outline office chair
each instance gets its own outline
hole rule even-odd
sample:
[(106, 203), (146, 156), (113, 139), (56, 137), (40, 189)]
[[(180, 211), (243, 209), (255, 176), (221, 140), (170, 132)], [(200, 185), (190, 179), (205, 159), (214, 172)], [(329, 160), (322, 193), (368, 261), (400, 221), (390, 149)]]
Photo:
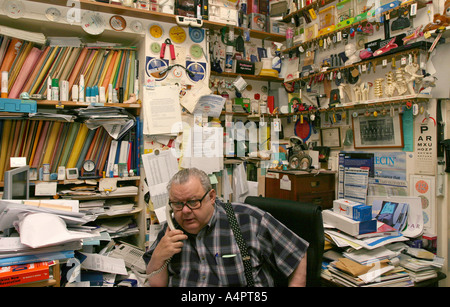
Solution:
[[(302, 238), (309, 242), (309, 246), (307, 252), (307, 278), (306, 287), (317, 287), (321, 285), (321, 278), (322, 258), (324, 250), (324, 231), (322, 218), (321, 207), (312, 203), (254, 196), (250, 196), (245, 199), (245, 203), (251, 205), (255, 206), (269, 213)], [(287, 286), (288, 280), (279, 273), (275, 273), (275, 286)]]

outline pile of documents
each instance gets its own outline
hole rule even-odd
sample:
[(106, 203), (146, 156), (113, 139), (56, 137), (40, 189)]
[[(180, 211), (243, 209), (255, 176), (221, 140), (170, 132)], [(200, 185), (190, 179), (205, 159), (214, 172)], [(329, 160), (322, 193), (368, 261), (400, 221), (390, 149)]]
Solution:
[[(0, 201), (0, 240), (0, 265), (4, 266), (42, 261), (62, 260), (74, 257), (74, 251), (82, 248), (82, 239), (95, 237), (99, 234), (95, 232), (76, 231), (72, 228), (89, 222), (89, 219), (82, 213), (78, 212), (78, 201), (60, 201), (56, 200), (34, 201), (12, 201)], [(21, 230), (17, 233), (15, 229)]]
[(135, 222), (132, 217), (118, 217), (95, 221), (95, 225), (88, 226), (97, 217), (84, 209), (102, 206), (104, 212), (114, 212), (110, 215), (120, 214), (133, 209), (133, 204), (125, 201), (113, 200), (92, 201), (81, 204), (76, 200), (30, 200), (4, 201), (0, 200), (0, 267), (46, 262), (51, 263), (57, 259), (61, 264), (61, 286), (104, 286), (111, 287), (125, 281), (127, 286), (134, 286), (143, 285), (145, 280), (145, 264), (142, 260), (142, 250), (130, 245), (118, 244), (111, 238), (116, 237), (125, 237), (139, 232)]
[[(329, 248), (324, 254), (324, 266), (322, 272), (322, 277), (332, 282), (343, 286), (366, 287), (400, 286), (405, 287), (414, 286), (414, 282), (418, 282), (437, 277), (437, 272), (443, 265), (443, 259), (423, 249), (410, 247), (410, 242), (422, 234), (423, 230), (423, 223), (418, 225), (416, 221), (423, 219), (420, 215), (420, 202), (396, 203), (388, 200), (380, 201), (374, 201), (371, 207), (343, 199), (334, 200), (333, 209), (323, 211), (323, 218), (325, 229), (326, 244)], [(371, 209), (371, 215), (366, 215), (368, 207)]]
[(101, 126), (108, 132), (113, 139), (119, 139), (128, 131), (135, 125), (136, 121), (135, 117), (123, 108), (119, 107), (103, 107), (89, 106), (91, 107), (75, 109), (74, 111), (77, 115), (79, 119), (85, 123), (90, 129), (95, 129)]

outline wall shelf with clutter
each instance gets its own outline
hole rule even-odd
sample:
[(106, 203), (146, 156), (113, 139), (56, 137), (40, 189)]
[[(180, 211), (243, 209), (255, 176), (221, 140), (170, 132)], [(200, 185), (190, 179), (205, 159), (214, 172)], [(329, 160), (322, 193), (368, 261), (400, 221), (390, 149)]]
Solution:
[[(106, 3), (96, 1), (84, 0), (79, 0), (81, 9), (101, 12), (111, 14), (118, 14), (135, 18), (141, 18), (159, 22), (176, 23), (177, 21), (176, 15), (162, 12), (150, 11), (149, 10)], [(250, 36), (253, 38), (262, 39), (269, 39), (273, 41), (282, 42), (285, 40), (285, 36), (279, 34), (256, 30), (249, 29)], [(228, 24), (219, 22), (207, 20), (203, 20), (203, 28), (219, 31)], [(54, 0), (49, 3), (48, 1), (40, 0), (30, 0), (30, 1), (61, 6), (67, 6), (67, 0)], [(245, 30), (241, 27), (235, 27), (239, 30)]]
[(239, 76), (241, 76), (245, 79), (246, 79), (258, 81), (279, 82), (283, 82), (283, 80), (284, 79), (270, 76), (255, 75), (241, 74), (237, 73), (225, 72), (220, 73), (213, 71), (211, 71), (211, 75), (219, 76), (224, 77), (231, 78), (235, 78)]
[[(371, 9), (360, 14), (355, 17), (351, 17), (345, 20), (338, 20), (337, 24), (333, 27), (331, 31), (325, 31), (321, 34), (319, 27), (312, 28), (318, 24), (307, 23), (304, 27), (304, 31), (303, 40), (285, 48), (282, 52), (286, 54), (292, 53), (297, 51), (297, 49), (305, 49), (309, 46), (315, 46), (319, 45), (319, 42), (327, 39), (327, 42), (335, 43), (338, 41), (342, 40), (342, 35), (354, 35), (354, 31), (358, 31), (367, 34), (373, 33), (373, 27), (372, 23), (375, 23), (378, 28), (384, 19), (388, 21), (392, 18), (397, 17), (400, 10), (410, 10), (413, 5), (415, 10), (425, 7), (425, 6), (421, 1), (410, 0), (405, 2), (393, 1), (395, 7), (382, 10)], [(326, 5), (317, 6), (318, 4), (299, 10), (299, 14), (305, 15), (310, 13), (308, 11), (315, 8), (325, 7)], [(289, 21), (287, 16), (285, 20)], [(308, 24), (312, 24), (312, 26), (308, 26)]]
[[(303, 75), (297, 78), (285, 81), (285, 83), (292, 83), (304, 81), (316, 81), (319, 77), (323, 76), (322, 79), (328, 75), (332, 74), (333, 80), (335, 80), (337, 72), (354, 68), (360, 68), (365, 65), (364, 72), (370, 72), (371, 68), (375, 73), (377, 65), (387, 66), (388, 64), (394, 69), (397, 61), (404, 61), (403, 59), (408, 55), (408, 62), (410, 54), (413, 58), (413, 62), (417, 64), (417, 57), (430, 49), (431, 43), (425, 42), (418, 42), (409, 45), (405, 45), (400, 48), (392, 49), (378, 56), (371, 56), (366, 59), (360, 59), (351, 64), (343, 65), (328, 65), (332, 63), (326, 64), (319, 68), (317, 68), (313, 71), (305, 71), (299, 74)], [(406, 66), (406, 61), (404, 64), (400, 64), (402, 66)]]

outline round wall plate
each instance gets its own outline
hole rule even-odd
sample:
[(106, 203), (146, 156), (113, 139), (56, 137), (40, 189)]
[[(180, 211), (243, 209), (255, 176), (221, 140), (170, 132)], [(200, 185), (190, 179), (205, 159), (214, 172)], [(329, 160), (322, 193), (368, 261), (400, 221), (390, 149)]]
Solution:
[(203, 55), (203, 50), (201, 46), (197, 44), (192, 44), (190, 48), (190, 53), (192, 57), (196, 59), (200, 59)]
[(9, 0), (4, 3), (3, 8), (4, 11), (7, 16), (11, 18), (16, 19), (23, 17), (25, 13), (25, 8), (24, 4), (20, 1), (13, 0)]
[(156, 58), (153, 58), (149, 59), (146, 65), (146, 72), (148, 76), (154, 77), (156, 81), (160, 81), (166, 78), (168, 73), (167, 71), (161, 74), (160, 71), (165, 70), (168, 66), (168, 61), (163, 59)]
[(194, 28), (190, 27), (189, 30), (189, 35), (192, 41), (196, 43), (201, 43), (204, 39), (205, 33), (203, 29), (199, 28)]
[(186, 68), (188, 70), (195, 74), (191, 77), (188, 73), (188, 77), (192, 82), (196, 82), (204, 80), (206, 76), (206, 68), (204, 63), (196, 62), (191, 62), (187, 61)]
[(50, 21), (56, 21), (60, 20), (61, 16), (61, 11), (58, 9), (54, 7), (50, 7), (46, 10), (45, 14), (46, 18)]
[(122, 16), (118, 15), (115, 15), (110, 18), (109, 23), (112, 29), (119, 32), (125, 30), (125, 29), (127, 25), (126, 21)]
[(150, 35), (155, 39), (161, 39), (163, 37), (164, 33), (163, 28), (158, 24), (151, 24), (149, 28)]
[(90, 11), (86, 11), (82, 16), (81, 21), (81, 25), (84, 31), (89, 34), (94, 35), (99, 35), (103, 33), (106, 27), (106, 23), (104, 19), (98, 12)]
[(133, 20), (130, 24), (130, 28), (133, 32), (137, 33), (141, 33), (143, 30), (143, 26), (141, 22), (137, 20)]
[(152, 44), (151, 42), (150, 48), (152, 53), (159, 54), (161, 49), (161, 45), (157, 42), (153, 42)]
[(172, 41), (173, 42), (179, 44), (183, 43), (185, 41), (186, 37), (186, 33), (184, 29), (178, 26), (173, 26), (169, 31), (169, 35)]

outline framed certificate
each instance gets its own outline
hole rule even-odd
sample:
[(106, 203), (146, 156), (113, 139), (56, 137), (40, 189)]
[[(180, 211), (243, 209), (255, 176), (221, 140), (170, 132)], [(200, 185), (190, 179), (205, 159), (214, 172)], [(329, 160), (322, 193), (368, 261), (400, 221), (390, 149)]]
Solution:
[(341, 140), (340, 127), (334, 127), (332, 128), (322, 128), (320, 131), (321, 142), (322, 146), (324, 146), (332, 148), (340, 148), (342, 147)]

